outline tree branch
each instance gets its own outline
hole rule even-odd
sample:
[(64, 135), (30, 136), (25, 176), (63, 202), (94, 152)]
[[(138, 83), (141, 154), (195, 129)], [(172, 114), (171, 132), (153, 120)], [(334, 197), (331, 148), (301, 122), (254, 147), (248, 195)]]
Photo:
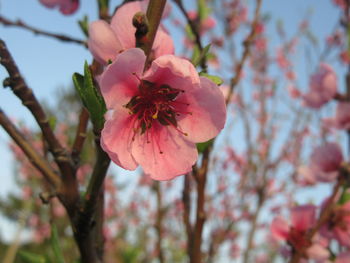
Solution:
[(18, 130), (1, 109), (0, 110), (0, 124), (4, 129), (22, 150), (28, 158), (33, 165), (42, 173), (44, 177), (51, 185), (54, 189), (59, 187), (61, 183), (59, 176), (55, 173), (53, 169), (47, 161), (40, 155), (38, 153), (26, 139), (22, 133)]
[[(201, 42), (201, 38), (199, 33), (198, 26), (194, 20), (190, 19), (190, 16), (189, 18), (188, 14), (183, 5), (182, 0), (174, 0), (174, 1), (178, 6), (180, 10), (183, 14), (195, 38), (195, 43), (197, 46), (201, 54), (203, 50), (203, 46)], [(200, 63), (201, 66), (204, 71), (206, 71), (207, 65), (206, 57), (204, 56), (202, 56)]]
[(86, 47), (87, 45), (86, 41), (81, 40), (73, 38), (69, 36), (47, 32), (37, 28), (30, 26), (22, 21), (20, 20), (12, 21), (2, 16), (0, 16), (0, 23), (4, 25), (5, 26), (9, 26), (18, 27), (29, 31), (35, 33), (33, 34), (40, 35), (50, 37), (65, 42), (69, 42), (78, 44), (83, 45)]
[(256, 29), (260, 18), (260, 11), (262, 3), (262, 0), (256, 0), (256, 8), (254, 14), (254, 20), (253, 20), (251, 29), (250, 33), (244, 41), (243, 43), (244, 47), (243, 55), (236, 68), (236, 72), (234, 77), (231, 80), (229, 92), (226, 99), (226, 105), (230, 102), (233, 92), (235, 88), (239, 82), (241, 78), (242, 72), (245, 62), (249, 56), (250, 54), (250, 48), (255, 38), (257, 31)]
[(88, 123), (89, 118), (89, 114), (85, 107), (83, 107), (79, 117), (79, 122), (74, 142), (72, 148), (71, 155), (73, 160), (75, 164), (78, 164), (80, 159), (79, 157), (83, 147), (86, 137), (86, 131)]

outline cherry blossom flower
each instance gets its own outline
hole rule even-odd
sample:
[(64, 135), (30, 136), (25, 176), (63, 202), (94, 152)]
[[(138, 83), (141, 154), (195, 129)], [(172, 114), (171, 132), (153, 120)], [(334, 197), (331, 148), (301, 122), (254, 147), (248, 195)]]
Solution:
[[(118, 8), (112, 19), (110, 24), (102, 20), (92, 22), (89, 27), (89, 33), (88, 46), (95, 59), (101, 64), (105, 65), (114, 60), (119, 53), (126, 49), (133, 48), (136, 46), (136, 42), (135, 35), (136, 29), (132, 24), (132, 20), (135, 14), (140, 11), (146, 12), (147, 5), (145, 2), (136, 1), (127, 3)], [(161, 28), (159, 28), (156, 35), (153, 45), (153, 56), (156, 57), (166, 54), (174, 54), (174, 47), (173, 42), (169, 35)]]
[(317, 179), (322, 182), (327, 182), (334, 181), (338, 175), (338, 170), (343, 160), (343, 157), (341, 149), (339, 145), (335, 143), (326, 143), (322, 145), (317, 147), (316, 147), (311, 155), (311, 168), (315, 174)]
[(312, 228), (316, 221), (316, 207), (313, 205), (303, 205), (292, 208), (291, 213), (291, 222), (289, 223), (283, 218), (279, 216), (275, 217), (271, 224), (271, 233), (274, 238), (279, 241), (283, 241), (287, 242), (292, 248), (298, 251), (307, 248), (303, 257), (308, 258), (313, 258), (319, 260), (322, 258), (326, 259), (330, 256), (326, 248), (328, 244), (325, 240), (316, 235), (312, 241), (309, 240), (306, 235), (308, 231)]
[(337, 91), (337, 78), (335, 73), (331, 66), (325, 63), (321, 63), (317, 72), (311, 76), (309, 90), (309, 92), (303, 95), (304, 103), (307, 106), (313, 108), (319, 108), (332, 99), (335, 95)]
[(348, 102), (339, 102), (336, 109), (336, 115), (334, 119), (333, 119), (335, 128), (340, 129), (349, 130), (350, 128), (350, 103)]
[[(213, 17), (209, 16), (200, 21), (200, 33), (203, 34), (205, 33), (216, 26), (216, 21)], [(195, 11), (188, 11), (187, 13), (189, 18), (192, 20), (197, 21), (198, 19), (198, 13)]]
[(79, 6), (79, 0), (39, 0), (40, 2), (40, 3), (49, 8), (54, 8), (58, 7), (61, 13), (65, 15), (69, 15), (75, 13)]
[(339, 254), (336, 259), (334, 263), (346, 263), (350, 262), (350, 252), (348, 251), (344, 252), (339, 253)]
[(328, 238), (333, 238), (337, 240), (342, 246), (350, 247), (350, 202), (346, 202), (345, 204), (336, 206), (332, 208), (330, 219), (322, 229), (321, 234)]
[(168, 180), (190, 171), (198, 156), (195, 143), (207, 141), (216, 136), (224, 126), (226, 115), (226, 109), (223, 95), (218, 86), (205, 77), (199, 77), (193, 65), (187, 60), (170, 55), (166, 55), (159, 57), (153, 61), (149, 69), (143, 74), (143, 69), (146, 57), (141, 49), (134, 48), (125, 51), (119, 55), (113, 63), (109, 65), (101, 76), (100, 83), (101, 91), (106, 103), (107, 107), (111, 111), (106, 114), (106, 122), (102, 131), (101, 144), (103, 148), (114, 162), (125, 169), (134, 170), (140, 164), (145, 173), (157, 180)]

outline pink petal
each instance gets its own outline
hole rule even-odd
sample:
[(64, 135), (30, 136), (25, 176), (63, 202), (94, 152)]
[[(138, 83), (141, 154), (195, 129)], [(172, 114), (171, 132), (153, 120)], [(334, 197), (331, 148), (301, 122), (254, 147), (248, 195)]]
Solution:
[(334, 172), (338, 170), (343, 160), (343, 157), (342, 152), (340, 146), (336, 143), (326, 143), (322, 145), (315, 148), (311, 155), (311, 165), (320, 169), (320, 171), (327, 173)]
[(170, 180), (177, 176), (182, 175), (192, 170), (192, 168), (198, 157), (196, 145), (186, 140), (183, 135), (171, 127), (161, 125), (157, 122), (154, 122), (151, 128), (142, 135), (137, 136), (132, 149), (132, 154), (135, 159), (142, 167), (145, 173), (150, 175), (154, 180)]
[(129, 170), (135, 170), (138, 166), (131, 154), (132, 138), (134, 134), (133, 129), (134, 122), (133, 120), (133, 116), (130, 116), (127, 109), (120, 107), (116, 109), (112, 117), (106, 114), (106, 121), (103, 129), (101, 133), (101, 146), (103, 149), (109, 156), (111, 160), (123, 168)]
[(350, 252), (346, 251), (348, 252), (343, 252), (339, 253), (339, 254), (336, 259), (334, 263), (349, 263), (350, 261)]
[(140, 11), (144, 11), (146, 10), (139, 0), (138, 1), (130, 2), (123, 5), (119, 8), (117, 10), (111, 21), (111, 26), (114, 31), (119, 38), (122, 45), (125, 49), (132, 48), (136, 46), (135, 34), (136, 30), (132, 23), (132, 19), (135, 14)]
[(40, 3), (49, 8), (52, 8), (56, 6), (59, 2), (59, 0), (39, 0), (40, 2)]
[(79, 6), (79, 1), (77, 0), (67, 0), (65, 1), (61, 1), (61, 4), (59, 9), (62, 14), (67, 15), (73, 14), (78, 8)]
[(273, 219), (273, 220), (270, 227), (271, 233), (274, 238), (278, 240), (283, 241), (287, 239), (289, 232), (289, 225), (287, 221), (283, 218), (279, 216), (278, 216)]
[(156, 58), (167, 54), (174, 54), (174, 44), (172, 39), (165, 31), (160, 28), (157, 32), (152, 49), (154, 50), (155, 54), (154, 54)]
[(201, 85), (201, 89), (196, 89), (192, 92), (186, 92), (183, 96), (185, 101), (190, 104), (186, 109), (191, 112), (181, 119), (179, 119), (178, 124), (182, 131), (188, 134), (187, 139), (194, 142), (202, 142), (207, 141), (215, 137), (224, 127), (226, 118), (226, 109), (224, 96), (218, 86), (207, 78), (203, 77), (200, 77)]
[[(171, 55), (166, 55), (159, 57), (153, 61), (150, 68), (144, 75), (144, 79), (148, 80), (155, 83), (163, 84), (167, 84), (173, 88), (182, 90), (187, 91), (192, 91), (193, 89), (200, 88), (200, 80), (197, 72), (195, 68), (188, 60), (184, 59)], [(180, 94), (178, 97), (182, 96)]]
[(101, 91), (106, 103), (108, 109), (113, 109), (117, 105), (124, 105), (129, 102), (131, 98), (137, 94), (138, 90), (139, 81), (133, 73), (135, 73), (138, 77), (142, 76), (143, 69), (145, 61), (145, 56), (142, 50), (137, 48), (132, 48), (134, 49), (129, 49), (118, 55), (115, 61), (110, 65), (107, 68), (102, 75), (100, 81), (100, 85)]
[(301, 206), (297, 206), (293, 208), (292, 209), (291, 214), (291, 218), (292, 226), (296, 229), (300, 231), (305, 231), (310, 228), (312, 227), (315, 222), (316, 208), (314, 205), (303, 205)]
[(93, 22), (89, 25), (89, 33), (88, 46), (95, 59), (100, 63), (106, 65), (110, 59), (112, 62), (118, 54), (122, 49), (121, 44), (114, 32), (111, 28), (109, 24), (102, 20), (97, 21)]
[(342, 229), (342, 227), (335, 227), (333, 230), (334, 236), (342, 246), (350, 247), (350, 235), (349, 231)]
[(327, 248), (317, 243), (316, 243), (307, 249), (307, 254), (309, 258), (317, 260), (324, 260), (329, 258), (330, 254)]

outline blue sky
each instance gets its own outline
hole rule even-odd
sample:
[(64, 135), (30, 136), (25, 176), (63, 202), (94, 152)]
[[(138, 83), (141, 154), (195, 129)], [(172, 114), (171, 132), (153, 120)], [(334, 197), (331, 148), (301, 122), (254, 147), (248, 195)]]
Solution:
[[(84, 60), (91, 61), (91, 56), (88, 51), (79, 45), (60, 42), (54, 39), (40, 36), (36, 36), (32, 33), (18, 28), (12, 28), (0, 26), (0, 37), (6, 42), (27, 82), (40, 100), (44, 100), (50, 103), (54, 102), (57, 89), (71, 85), (71, 75), (75, 72), (82, 72)], [(271, 13), (272, 19), (267, 29), (267, 34), (275, 42), (275, 46), (279, 45), (275, 36), (275, 22), (279, 19), (284, 21), (286, 31), (295, 30), (302, 17), (311, 15), (310, 24), (311, 30), (322, 41), (331, 31), (339, 17), (339, 10), (334, 7), (330, 0), (263, 0), (263, 11)], [(81, 6), (78, 12), (71, 16), (63, 16), (56, 10), (48, 9), (41, 5), (38, 0), (0, 0), (0, 14), (12, 20), (19, 18), (30, 25), (49, 31), (66, 34), (83, 39), (84, 37), (79, 28), (76, 21), (87, 14), (91, 22), (97, 18), (95, 1), (89, 0), (81, 0)], [(12, 180), (12, 159), (8, 152), (7, 142), (9, 138), (0, 128), (0, 152), (2, 169), (0, 175), (0, 196), (5, 196), (7, 192), (15, 190)], [(36, 127), (31, 116), (9, 89), (0, 89), (0, 106), (9, 116), (25, 121), (30, 127)], [(0, 66), (0, 82), (7, 76), (5, 70)], [(176, 36), (177, 51), (182, 45), (182, 37)], [(195, 0), (185, 1), (189, 8), (193, 8)], [(306, 76), (303, 66), (296, 71)], [(121, 1), (111, 1), (112, 7)], [(168, 28), (172, 34), (172, 29)], [(310, 73), (313, 69), (308, 69)], [(249, 0), (250, 4), (254, 2)]]

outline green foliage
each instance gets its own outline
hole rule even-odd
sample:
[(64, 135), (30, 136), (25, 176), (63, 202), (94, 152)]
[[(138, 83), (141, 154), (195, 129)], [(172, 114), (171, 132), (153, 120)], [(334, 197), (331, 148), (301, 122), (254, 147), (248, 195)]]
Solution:
[(104, 114), (106, 111), (106, 107), (104, 101), (102, 97), (97, 90), (94, 84), (93, 78), (88, 65), (85, 61), (84, 70), (84, 77), (78, 73), (73, 73), (73, 82), (76, 89), (81, 99), (83, 104), (89, 112), (91, 120), (94, 126), (94, 129), (98, 131), (102, 129), (104, 122)]
[(215, 139), (212, 139), (206, 142), (200, 143), (198, 143), (196, 144), (198, 152), (201, 153), (203, 153), (207, 148), (213, 144), (214, 140)]
[(198, 0), (198, 14), (200, 21), (201, 21), (206, 18), (208, 17), (211, 12), (211, 10), (208, 6), (208, 5), (205, 0)]
[(86, 37), (88, 37), (88, 27), (89, 23), (88, 18), (86, 15), (82, 18), (83, 19), (78, 21), (79, 26)]
[(210, 53), (209, 52), (211, 45), (212, 44), (209, 44), (203, 48), (202, 52), (200, 52), (198, 47), (196, 45), (193, 51), (192, 57), (191, 60), (192, 63), (195, 67), (199, 65), (202, 59), (205, 57), (207, 58)]
[(62, 252), (59, 242), (58, 237), (58, 233), (57, 228), (55, 224), (52, 224), (51, 229), (51, 239), (50, 237), (51, 244), (54, 254), (55, 258), (57, 263), (65, 263), (65, 261)]
[(24, 262), (29, 263), (50, 263), (50, 261), (44, 256), (37, 254), (25, 251), (19, 251), (18, 254), (19, 258), (23, 260)]
[(218, 76), (208, 74), (204, 72), (200, 72), (199, 75), (202, 76), (203, 76), (209, 79), (219, 86), (223, 83), (223, 80)]

